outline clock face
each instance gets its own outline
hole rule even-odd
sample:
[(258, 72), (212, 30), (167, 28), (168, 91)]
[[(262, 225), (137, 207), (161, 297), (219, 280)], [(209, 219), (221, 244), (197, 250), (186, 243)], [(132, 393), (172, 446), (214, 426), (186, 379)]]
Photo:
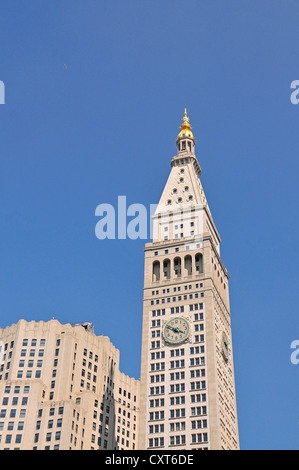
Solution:
[(222, 334), (222, 353), (225, 360), (226, 361), (227, 361), (229, 356), (229, 352), (228, 339), (224, 331)]
[(188, 322), (185, 318), (177, 317), (170, 320), (164, 325), (163, 334), (165, 341), (172, 344), (178, 344), (183, 342), (189, 337), (190, 327)]

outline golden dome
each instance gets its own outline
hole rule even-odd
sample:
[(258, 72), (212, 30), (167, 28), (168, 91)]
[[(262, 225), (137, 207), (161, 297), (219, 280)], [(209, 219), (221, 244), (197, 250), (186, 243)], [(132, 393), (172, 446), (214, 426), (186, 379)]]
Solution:
[(182, 125), (180, 126), (181, 130), (182, 131), (178, 134), (177, 139), (188, 137), (194, 139), (194, 138), (193, 134), (191, 130), (191, 126), (189, 122), (189, 117), (187, 116), (187, 112), (185, 107), (184, 117), (182, 119)]

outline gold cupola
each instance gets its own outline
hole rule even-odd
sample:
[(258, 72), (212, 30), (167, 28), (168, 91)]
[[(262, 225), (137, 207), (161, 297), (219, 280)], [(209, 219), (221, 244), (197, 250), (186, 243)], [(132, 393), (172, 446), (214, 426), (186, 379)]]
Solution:
[(183, 138), (190, 138), (194, 140), (194, 138), (193, 134), (191, 130), (192, 128), (189, 121), (189, 117), (187, 115), (187, 111), (185, 107), (184, 117), (182, 119), (182, 124), (180, 127), (181, 130), (177, 137), (177, 140)]
[(186, 107), (185, 109), (184, 116), (182, 119), (182, 123), (180, 127), (181, 130), (177, 137), (176, 142), (178, 153), (181, 155), (186, 153), (190, 155), (194, 155), (195, 139), (191, 130), (192, 128), (189, 121), (189, 116), (188, 118)]

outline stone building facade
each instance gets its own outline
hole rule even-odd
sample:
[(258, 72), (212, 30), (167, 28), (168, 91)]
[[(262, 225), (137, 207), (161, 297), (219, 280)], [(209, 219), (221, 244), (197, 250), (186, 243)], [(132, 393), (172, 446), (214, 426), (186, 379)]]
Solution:
[(113, 449), (137, 450), (139, 425), (139, 381), (129, 377), (119, 371), (119, 352), (110, 341), (108, 337), (95, 335), (92, 327), (89, 323), (74, 325), (68, 324), (62, 325), (57, 320), (34, 322), (21, 321), (0, 331), (0, 449), (41, 450), (53, 449), (70, 450)]

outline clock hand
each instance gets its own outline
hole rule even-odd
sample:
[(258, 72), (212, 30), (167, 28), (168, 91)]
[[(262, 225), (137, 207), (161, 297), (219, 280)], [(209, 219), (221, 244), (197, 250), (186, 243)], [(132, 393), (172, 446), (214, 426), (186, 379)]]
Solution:
[(174, 331), (174, 328), (168, 325), (166, 325), (166, 328)]
[(176, 327), (167, 326), (168, 329), (170, 329), (176, 333), (183, 333), (183, 332), (180, 328)]
[(175, 330), (175, 332), (179, 333), (183, 333), (183, 332), (180, 328), (176, 327)]

